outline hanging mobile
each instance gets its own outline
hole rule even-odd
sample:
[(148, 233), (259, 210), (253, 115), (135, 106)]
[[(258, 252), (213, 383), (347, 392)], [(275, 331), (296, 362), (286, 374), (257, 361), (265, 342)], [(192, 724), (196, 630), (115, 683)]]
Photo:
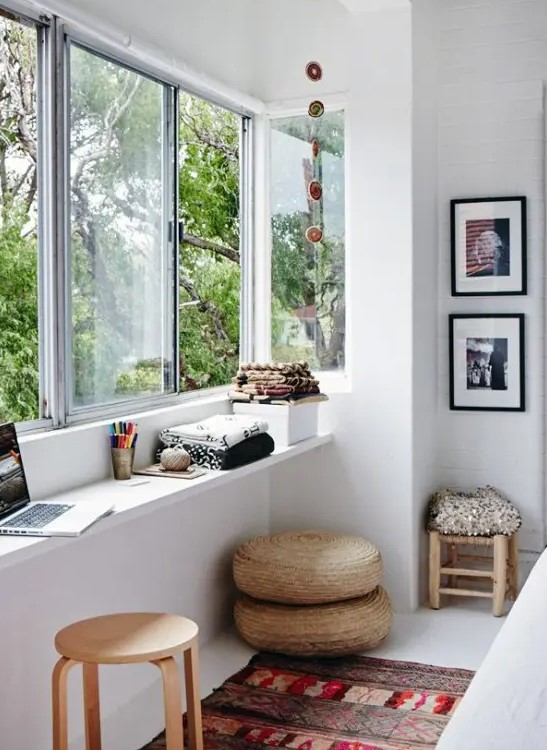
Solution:
[(321, 117), (324, 112), (324, 107), (323, 103), (319, 100), (315, 100), (310, 103), (308, 110), (308, 115), (315, 118)]
[(323, 232), (321, 228), (317, 226), (310, 226), (306, 231), (305, 235), (308, 242), (313, 243), (317, 243), (321, 241), (323, 236)]
[(308, 194), (311, 199), (315, 201), (319, 201), (322, 196), (322, 188), (320, 182), (316, 180), (312, 180), (308, 185)]
[(321, 65), (315, 61), (310, 61), (306, 66), (306, 74), (308, 78), (312, 81), (316, 82), (321, 80), (323, 74)]

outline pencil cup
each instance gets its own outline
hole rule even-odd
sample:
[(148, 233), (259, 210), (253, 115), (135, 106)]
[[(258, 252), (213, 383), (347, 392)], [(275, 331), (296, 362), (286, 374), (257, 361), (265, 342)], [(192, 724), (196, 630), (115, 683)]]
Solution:
[(115, 479), (120, 480), (131, 479), (134, 456), (134, 448), (111, 448), (112, 464)]

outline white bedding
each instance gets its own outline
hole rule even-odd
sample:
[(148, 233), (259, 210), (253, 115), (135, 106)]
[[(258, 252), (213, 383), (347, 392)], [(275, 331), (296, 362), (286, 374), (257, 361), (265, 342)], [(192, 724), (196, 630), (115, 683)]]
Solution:
[(540, 557), (472, 683), (437, 745), (437, 750), (547, 750), (547, 549)]

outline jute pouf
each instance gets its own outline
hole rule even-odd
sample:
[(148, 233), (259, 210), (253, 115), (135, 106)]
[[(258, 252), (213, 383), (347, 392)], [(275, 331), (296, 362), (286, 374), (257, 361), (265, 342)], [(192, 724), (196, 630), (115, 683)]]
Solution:
[(236, 602), (234, 613), (236, 626), (244, 639), (256, 649), (298, 656), (337, 657), (371, 649), (380, 644), (388, 635), (392, 619), (392, 611), (389, 597), (380, 586), (365, 596), (352, 600), (313, 606), (291, 606), (268, 603), (245, 597)]
[(382, 574), (382, 562), (380, 553), (377, 547), (362, 537), (322, 531), (290, 531), (267, 536), (261, 536), (244, 543), (236, 550), (233, 560), (233, 573), (236, 585), (242, 591), (255, 599), (288, 604), (318, 604), (352, 599), (366, 594), (378, 587)]

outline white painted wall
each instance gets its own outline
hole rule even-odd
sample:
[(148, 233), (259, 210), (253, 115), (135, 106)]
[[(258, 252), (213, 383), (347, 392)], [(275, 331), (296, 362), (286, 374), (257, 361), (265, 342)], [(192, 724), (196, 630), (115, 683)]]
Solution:
[[(310, 99), (346, 90), (348, 86), (350, 48), (348, 41), (351, 16), (343, 6), (335, 0), (264, 0), (254, 0), (258, 17), (257, 32), (254, 37), (254, 52), (253, 67), (255, 71), (255, 95), (266, 101), (290, 100), (310, 96)], [(311, 60), (318, 60), (323, 68), (323, 79), (319, 82), (310, 82), (305, 73), (305, 66)]]
[(438, 379), (437, 356), (438, 257), (437, 190), (437, 66), (433, 64), (437, 49), (436, 17), (435, 12), (439, 0), (421, 0), (418, 7), (413, 5), (412, 21), (413, 121), (413, 333), (413, 414), (414, 498), (412, 535), (418, 542), (420, 566), (420, 602), (426, 598), (428, 555), (424, 518), (425, 505), (437, 481), (436, 454), (437, 450), (436, 417), (436, 396)]
[[(78, 425), (55, 431), (24, 436), (20, 441), (27, 479), (32, 498), (37, 500), (112, 476), (110, 452), (108, 438), (108, 424), (113, 420), (105, 420), (97, 423)], [(119, 415), (120, 420), (137, 422), (139, 431), (138, 441), (135, 451), (135, 466), (140, 467), (150, 464), (153, 460), (158, 435), (161, 429), (207, 417), (214, 414), (230, 412), (230, 405), (225, 395), (217, 395), (213, 397), (200, 397), (175, 405), (147, 412)]]
[(411, 143), (411, 41), (410, 8), (380, 13), (363, 14), (352, 19), (345, 40), (351, 71), (349, 80), (347, 166), (348, 204), (348, 344), (352, 393), (333, 394), (321, 417), (334, 432), (336, 442), (327, 455), (317, 456), (312, 470), (309, 462), (299, 461), (279, 468), (272, 491), (272, 527), (326, 527), (363, 534), (379, 544), (386, 565), (385, 585), (399, 610), (408, 610), (417, 605), (417, 545), (413, 475), (412, 420), (413, 296)]
[[(430, 65), (438, 68), (438, 216), (439, 324), (438, 443), (438, 483), (442, 485), (471, 486), (488, 483), (500, 487), (521, 509), (525, 518), (520, 548), (540, 551), (544, 543), (544, 465), (545, 397), (544, 336), (545, 263), (543, 103), (543, 82), (547, 77), (547, 4), (542, 0), (498, 0), (495, 4), (482, 0), (470, 3), (459, 0), (446, 0), (434, 9), (431, 3), (417, 0), (413, 3), (415, 17), (427, 16), (438, 37), (438, 50)], [(450, 297), (449, 202), (450, 198), (525, 194), (528, 198), (528, 232), (529, 292), (527, 297), (473, 298), (464, 299)], [(526, 312), (527, 342), (526, 365), (527, 411), (523, 414), (450, 412), (448, 408), (448, 316), (449, 312)], [(426, 80), (422, 78), (421, 101), (427, 96)], [(416, 169), (421, 169), (431, 161), (425, 159)]]
[[(50, 747), (50, 677), (57, 656), (52, 643), (57, 629), (81, 618), (116, 611), (164, 611), (185, 614), (199, 623), (201, 647), (230, 625), (234, 590), (231, 577), (231, 555), (239, 542), (269, 529), (270, 472), (266, 470), (240, 480), (237, 484), (210, 490), (187, 501), (181, 493), (180, 504), (159, 510), (125, 524), (81, 538), (65, 546), (1, 570), (2, 606), (0, 610), (0, 668), (4, 677), (0, 686), (0, 746), (21, 750)], [(21, 448), (32, 496), (37, 500), (111, 475), (106, 423), (23, 437)], [(145, 667), (103, 668), (101, 680), (104, 745), (114, 750), (132, 750), (148, 742), (163, 726), (162, 696), (157, 670)], [(207, 398), (146, 414), (133, 415), (140, 428), (136, 464), (144, 465), (151, 461), (158, 432), (163, 427), (230, 410), (227, 398)], [(81, 705), (81, 676), (76, 669), (69, 680), (71, 750), (83, 749)]]
[[(82, 537), (71, 544), (6, 569), (1, 572), (0, 645), (0, 747), (12, 750), (46, 749), (51, 747), (50, 688), (51, 671), (57, 658), (53, 643), (55, 631), (78, 619), (115, 611), (165, 611), (187, 615), (199, 623), (201, 647), (230, 624), (233, 593), (230, 562), (233, 551), (239, 542), (268, 530), (269, 486), (267, 472), (246, 477), (237, 484), (207, 492), (203, 496), (169, 507), (109, 530)], [(149, 666), (101, 667), (101, 690), (104, 746), (112, 750), (134, 750), (149, 741), (164, 725), (159, 671)], [(82, 750), (81, 672), (75, 668), (69, 679), (69, 724), (72, 750)]]
[(148, 3), (122, 0), (25, 0), (36, 6), (48, 8), (69, 19), (82, 17), (90, 20), (90, 27), (99, 27), (106, 35), (123, 41), (130, 49), (132, 44), (154, 48), (163, 56), (185, 62), (193, 69), (243, 92), (267, 100), (297, 97), (308, 94), (311, 85), (305, 74), (305, 64), (312, 59), (320, 60), (325, 70), (324, 80), (312, 88), (316, 95), (344, 90), (347, 86), (348, 58), (345, 41), (350, 17), (345, 7), (336, 0), (277, 0), (276, 4), (265, 0), (232, 0), (220, 3), (216, 0), (156, 0), (152, 13)]
[[(43, 5), (68, 17), (82, 13), (90, 19), (90, 28), (98, 24), (105, 32), (114, 35), (123, 34), (129, 40), (155, 47), (160, 54), (183, 60), (198, 72), (217, 79), (248, 94), (254, 86), (254, 69), (251, 63), (252, 46), (255, 34), (256, 9), (253, 0), (232, 0), (220, 3), (215, 0), (177, 0), (155, 0), (153, 6), (146, 2), (129, 0), (43, 0)], [(41, 0), (31, 0), (36, 4), (40, 5)]]

